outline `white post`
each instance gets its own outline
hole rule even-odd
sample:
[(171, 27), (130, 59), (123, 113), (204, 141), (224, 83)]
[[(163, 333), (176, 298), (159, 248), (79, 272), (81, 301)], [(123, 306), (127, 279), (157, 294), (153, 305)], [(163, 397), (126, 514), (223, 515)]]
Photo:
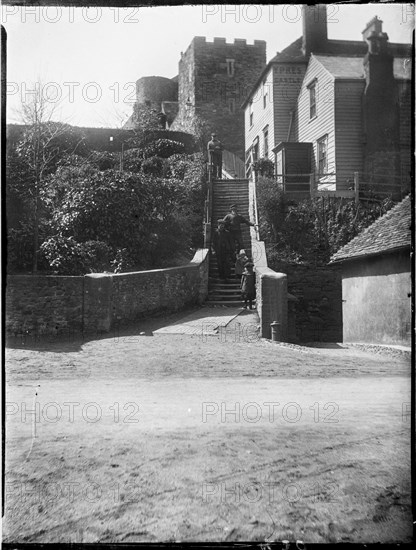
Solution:
[(314, 173), (311, 173), (309, 177), (310, 188), (310, 192), (311, 196), (314, 196), (316, 193), (315, 184)]

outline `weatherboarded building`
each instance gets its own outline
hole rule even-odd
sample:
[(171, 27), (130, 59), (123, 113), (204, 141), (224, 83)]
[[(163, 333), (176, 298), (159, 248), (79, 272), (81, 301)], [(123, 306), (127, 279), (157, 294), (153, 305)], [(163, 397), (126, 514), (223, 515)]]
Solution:
[(272, 59), (265, 67), (242, 105), (245, 112), (245, 146), (247, 175), (253, 162), (260, 158), (267, 158), (275, 162), (276, 175), (283, 175), (283, 182), (297, 183), (292, 174), (311, 174), (310, 182), (322, 189), (346, 192), (354, 187), (354, 179), (359, 178), (367, 191), (375, 190), (390, 194), (395, 184), (403, 183), (404, 193), (408, 192), (410, 185), (411, 153), (411, 132), (410, 128), (412, 48), (410, 44), (389, 43), (387, 34), (382, 30), (382, 21), (375, 16), (362, 32), (363, 41), (332, 40), (327, 37), (327, 11), (325, 5), (303, 6), (303, 35)]
[(411, 222), (411, 200), (408, 196), (342, 248), (331, 259), (331, 264), (340, 264), (342, 269), (343, 323), (343, 342), (356, 342), (378, 344), (392, 344), (410, 346), (411, 342)]

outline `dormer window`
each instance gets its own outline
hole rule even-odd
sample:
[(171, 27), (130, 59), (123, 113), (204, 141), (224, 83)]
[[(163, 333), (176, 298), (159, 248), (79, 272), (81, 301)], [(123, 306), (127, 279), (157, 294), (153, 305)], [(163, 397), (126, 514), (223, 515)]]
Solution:
[(309, 94), (309, 101), (310, 119), (315, 118), (317, 115), (316, 102), (316, 87), (317, 81), (315, 80), (308, 86)]
[(226, 60), (227, 70), (227, 74), (229, 77), (233, 77), (235, 73), (235, 67), (234, 65), (235, 61), (236, 60), (227, 58)]

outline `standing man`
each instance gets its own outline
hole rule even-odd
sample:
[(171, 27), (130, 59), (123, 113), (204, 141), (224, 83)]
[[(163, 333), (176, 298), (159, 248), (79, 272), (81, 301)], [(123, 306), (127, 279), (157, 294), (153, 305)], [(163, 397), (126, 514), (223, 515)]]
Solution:
[(239, 251), (244, 248), (240, 223), (255, 227), (255, 224), (246, 219), (238, 213), (238, 208), (236, 204), (232, 204), (230, 208), (230, 213), (225, 216), (224, 221), (231, 234), (233, 239), (235, 243), (236, 250)]
[(212, 168), (213, 177), (221, 180), (222, 174), (222, 154), (223, 146), (221, 142), (216, 138), (216, 133), (211, 133), (211, 139), (208, 143), (208, 159), (209, 163)]
[(212, 244), (214, 251), (216, 255), (219, 275), (220, 279), (226, 280), (230, 278), (231, 270), (231, 265), (234, 249), (234, 244), (230, 232), (225, 229), (225, 224), (223, 219), (218, 219), (218, 229), (213, 233)]

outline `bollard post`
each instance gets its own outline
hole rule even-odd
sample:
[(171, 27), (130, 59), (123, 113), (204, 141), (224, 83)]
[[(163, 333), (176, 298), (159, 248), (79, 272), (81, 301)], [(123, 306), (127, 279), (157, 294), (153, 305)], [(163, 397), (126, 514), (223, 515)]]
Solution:
[(276, 321), (275, 321), (271, 323), (271, 337), (272, 341), (279, 342), (281, 341), (281, 323), (279, 323)]

